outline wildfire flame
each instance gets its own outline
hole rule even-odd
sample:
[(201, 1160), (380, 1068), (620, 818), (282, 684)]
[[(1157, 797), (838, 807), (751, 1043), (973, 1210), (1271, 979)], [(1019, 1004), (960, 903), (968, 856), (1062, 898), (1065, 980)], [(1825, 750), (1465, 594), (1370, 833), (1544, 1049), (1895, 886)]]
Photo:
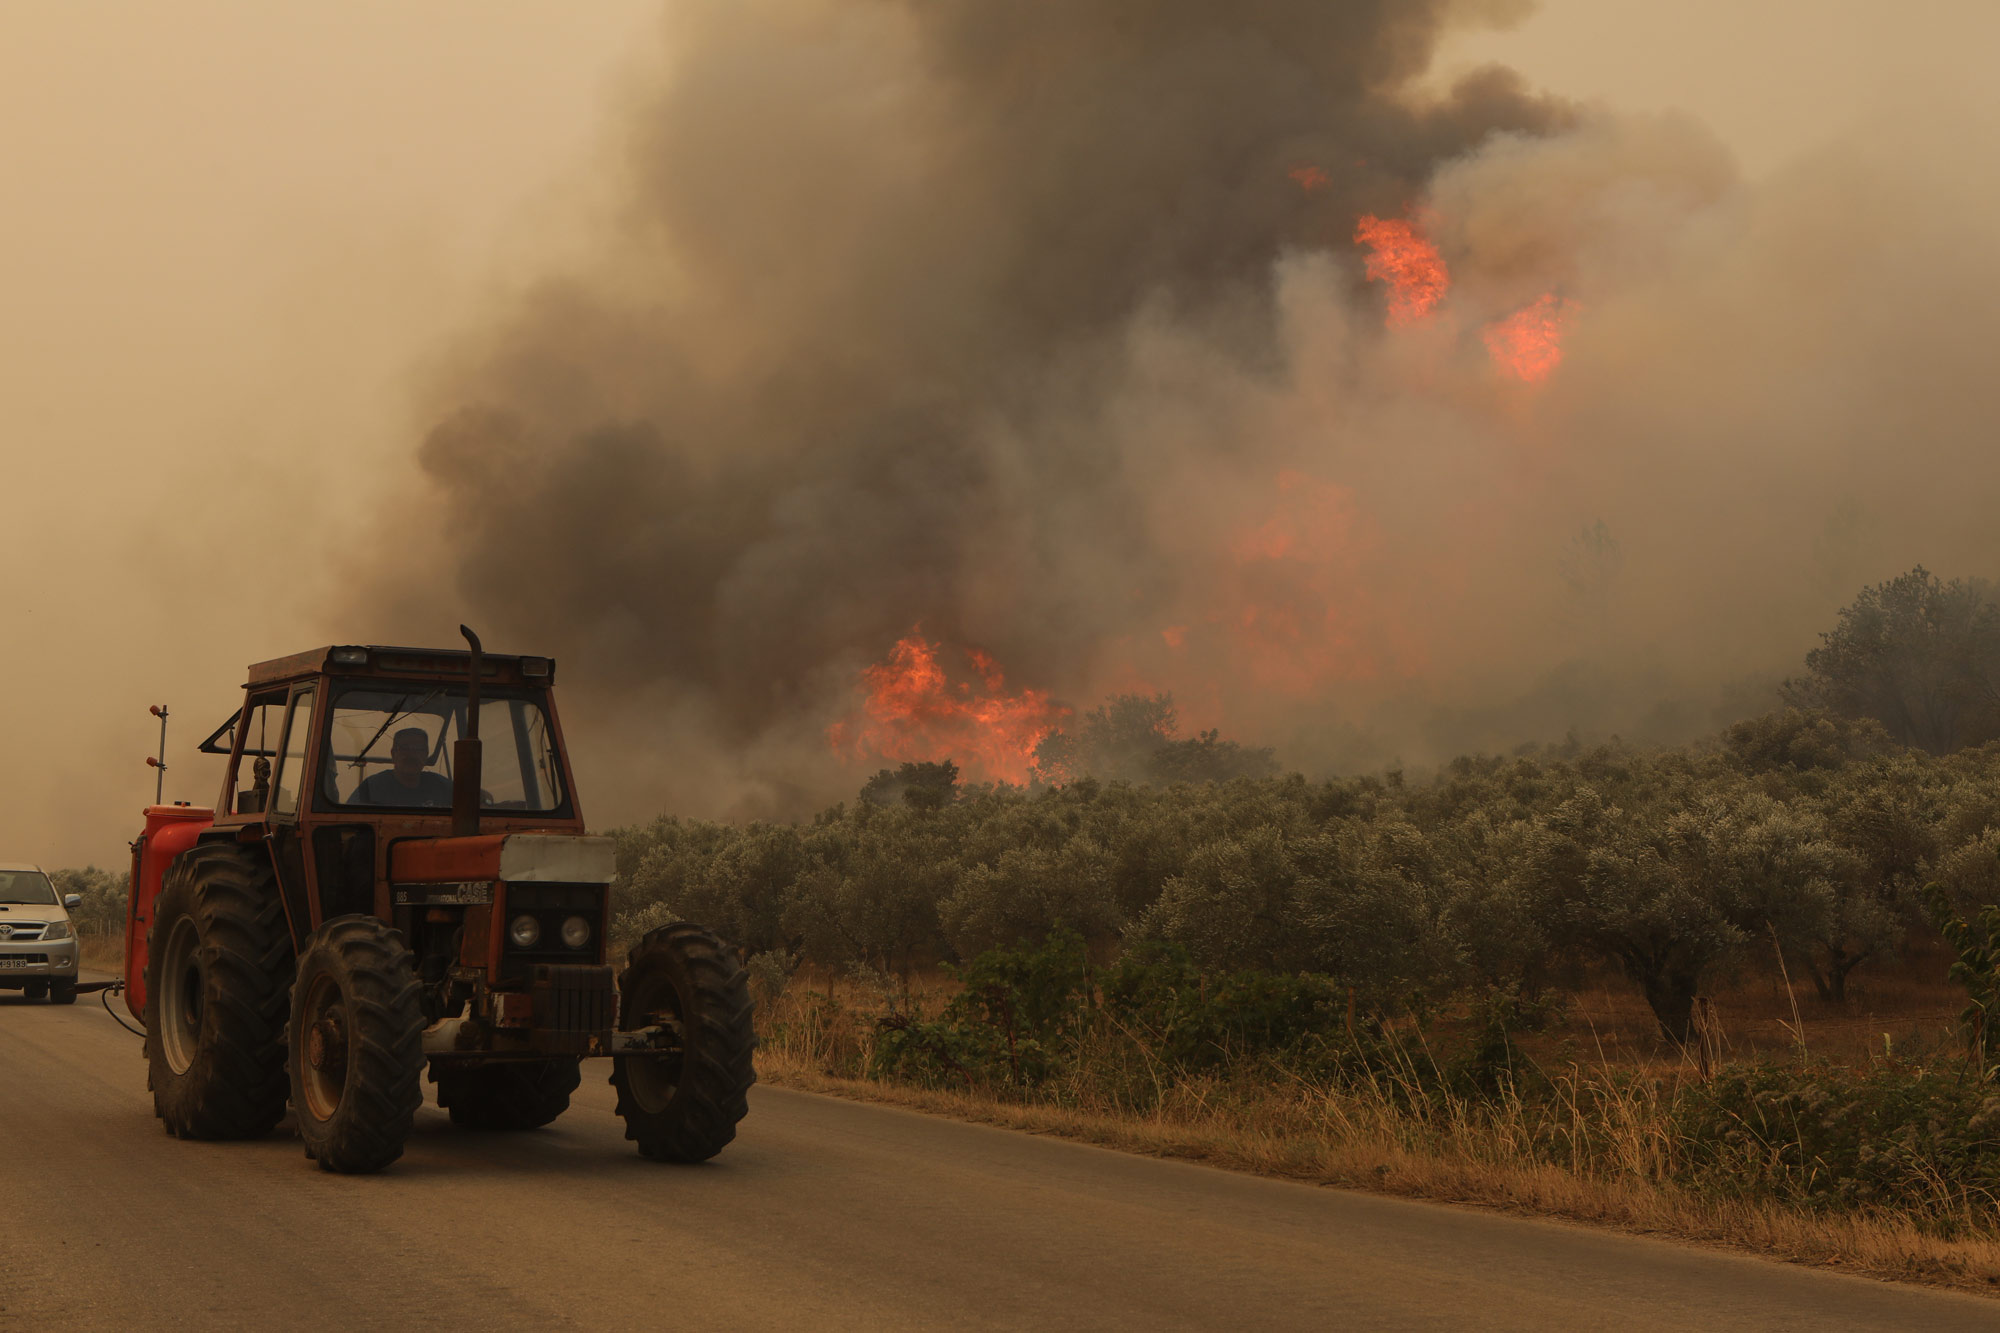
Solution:
[(855, 762), (953, 760), (967, 777), (976, 781), (1025, 782), (1038, 742), (1069, 715), (1069, 710), (1052, 702), (1045, 692), (1030, 689), (1009, 694), (1002, 670), (991, 656), (972, 648), (963, 654), (977, 680), (953, 679), (940, 661), (941, 647), (914, 630), (896, 644), (887, 659), (863, 670), (861, 684), (864, 696), (858, 715), (829, 728), (828, 738), (835, 751)]
[(1483, 337), (1493, 361), (1504, 372), (1527, 383), (1542, 383), (1560, 364), (1563, 356), (1562, 339), (1577, 310), (1576, 303), (1547, 292), (1535, 302), (1483, 330)]
[(1287, 174), (1304, 191), (1308, 193), (1327, 187), (1332, 183), (1328, 173), (1320, 167), (1313, 165), (1304, 165), (1294, 168)]
[(1370, 248), (1364, 272), (1369, 280), (1385, 282), (1389, 288), (1388, 324), (1391, 328), (1409, 325), (1423, 318), (1442, 300), (1449, 287), (1449, 274), (1433, 243), (1409, 220), (1385, 220), (1372, 215), (1363, 215), (1356, 226), (1355, 241)]

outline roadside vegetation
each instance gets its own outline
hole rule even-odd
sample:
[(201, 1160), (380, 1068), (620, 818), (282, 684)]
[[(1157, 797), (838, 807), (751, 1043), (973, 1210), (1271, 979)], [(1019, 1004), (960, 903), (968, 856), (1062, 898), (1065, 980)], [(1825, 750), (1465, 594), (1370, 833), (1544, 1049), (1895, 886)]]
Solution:
[(759, 992), (766, 1071), (781, 1078), (1139, 1148), (1348, 1184), (1517, 1206), (1747, 1244), (1777, 1254), (1978, 1285), (2000, 1277), (2000, 1087), (1988, 1019), (2000, 998), (2000, 615), (1987, 588), (1916, 572), (1862, 594), (1786, 689), (1787, 706), (1698, 744), (1664, 751), (1577, 743), (1459, 760), (1420, 782), (1394, 772), (1312, 783), (1216, 736), (1171, 742), (1171, 700), (1116, 699), (1038, 755), (1047, 781), (1025, 788), (963, 786), (948, 759), (878, 773), (857, 800), (800, 825), (728, 825), (668, 818), (619, 832), (619, 934), (679, 916), (707, 922), (743, 947)]

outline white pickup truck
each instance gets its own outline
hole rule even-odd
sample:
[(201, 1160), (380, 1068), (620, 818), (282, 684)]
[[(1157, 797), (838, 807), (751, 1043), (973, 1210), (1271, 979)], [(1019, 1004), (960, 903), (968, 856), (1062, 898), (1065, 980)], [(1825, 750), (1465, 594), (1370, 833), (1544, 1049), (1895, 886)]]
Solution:
[(78, 971), (78, 943), (67, 910), (81, 906), (81, 898), (74, 894), (59, 898), (46, 874), (36, 865), (21, 863), (0, 863), (0, 990), (22, 990), (31, 1001), (46, 997), (61, 1005), (75, 1002)]

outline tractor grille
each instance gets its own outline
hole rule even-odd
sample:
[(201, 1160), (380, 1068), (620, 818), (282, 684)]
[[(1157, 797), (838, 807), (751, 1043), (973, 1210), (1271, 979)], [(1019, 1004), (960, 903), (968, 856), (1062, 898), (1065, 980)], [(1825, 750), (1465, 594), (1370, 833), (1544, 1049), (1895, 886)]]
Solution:
[[(508, 942), (502, 955), (500, 978), (507, 982), (531, 980), (538, 966), (570, 966), (594, 963), (602, 957), (602, 939), (606, 922), (605, 886), (528, 883), (505, 886), (505, 913), (509, 921), (522, 914), (533, 916), (541, 927), (541, 939), (527, 950)], [(562, 924), (572, 916), (582, 916), (590, 925), (590, 935), (581, 947), (570, 947), (561, 941)]]
[(537, 1050), (555, 1053), (584, 1053), (592, 1037), (606, 1037), (615, 1027), (615, 997), (612, 968), (607, 965), (560, 965), (538, 964), (531, 969), (532, 1020), (531, 1041)]

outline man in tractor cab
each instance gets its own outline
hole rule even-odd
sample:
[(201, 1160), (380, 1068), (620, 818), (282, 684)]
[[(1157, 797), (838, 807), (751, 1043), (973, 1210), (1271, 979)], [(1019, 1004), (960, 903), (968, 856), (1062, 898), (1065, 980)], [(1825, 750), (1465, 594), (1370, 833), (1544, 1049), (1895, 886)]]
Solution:
[(421, 727), (406, 727), (396, 732), (391, 745), (392, 768), (369, 777), (359, 784), (349, 803), (398, 806), (450, 807), (454, 792), (450, 780), (426, 768), (431, 744), (427, 734)]

